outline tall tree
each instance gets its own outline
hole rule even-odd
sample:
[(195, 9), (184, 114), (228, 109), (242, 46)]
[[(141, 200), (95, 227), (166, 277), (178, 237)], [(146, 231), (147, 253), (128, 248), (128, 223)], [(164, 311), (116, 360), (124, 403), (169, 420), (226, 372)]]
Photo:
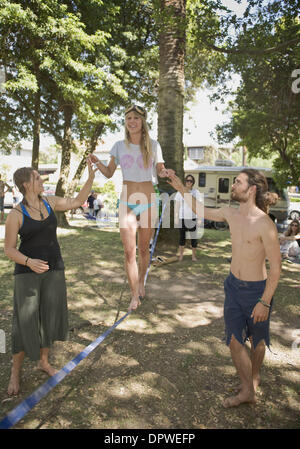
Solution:
[[(160, 7), (159, 62), (158, 115), (158, 139), (162, 147), (166, 166), (175, 170), (177, 174), (181, 177), (183, 176), (183, 156), (184, 152), (183, 143), (183, 124), (185, 87), (184, 64), (185, 59), (186, 11), (186, 0), (161, 0)], [(175, 238), (175, 233), (168, 229), (161, 231), (160, 237), (164, 242), (168, 241), (174, 242)], [(160, 180), (159, 185), (161, 191), (170, 191), (169, 185)], [(173, 215), (173, 206), (171, 202), (171, 218)]]

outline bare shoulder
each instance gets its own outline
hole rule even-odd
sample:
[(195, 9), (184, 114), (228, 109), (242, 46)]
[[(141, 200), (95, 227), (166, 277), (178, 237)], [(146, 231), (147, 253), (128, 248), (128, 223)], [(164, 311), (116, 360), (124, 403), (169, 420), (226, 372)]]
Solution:
[(275, 224), (267, 214), (264, 213), (258, 218), (257, 223), (258, 227), (262, 236), (268, 235), (270, 236), (275, 234), (277, 239), (278, 237), (278, 233), (277, 228)]
[(13, 225), (14, 223), (14, 225), (18, 224), (20, 228), (23, 220), (23, 213), (20, 205), (17, 205), (15, 208), (11, 209), (11, 210), (8, 215), (6, 220), (6, 224)]
[(55, 209), (55, 205), (57, 201), (57, 200), (59, 197), (52, 195), (50, 196), (43, 196), (43, 197), (50, 205), (53, 210)]

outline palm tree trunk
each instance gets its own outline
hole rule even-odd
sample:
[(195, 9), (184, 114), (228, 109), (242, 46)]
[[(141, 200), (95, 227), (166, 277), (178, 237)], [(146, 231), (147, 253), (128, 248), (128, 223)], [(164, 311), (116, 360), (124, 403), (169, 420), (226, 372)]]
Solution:
[[(33, 132), (32, 155), (32, 159), (31, 166), (36, 170), (38, 170), (39, 159), (40, 139), (41, 117), (41, 93), (40, 86), (34, 96), (34, 109), (33, 128)], [(38, 75), (37, 78), (38, 80)]]
[[(183, 159), (184, 155), (183, 136), (184, 83), (185, 33), (185, 22), (186, 0), (161, 0), (161, 11), (162, 23), (159, 43), (160, 59), (159, 93), (158, 104), (158, 139), (162, 148), (166, 167), (174, 169), (179, 177), (183, 178)], [(171, 244), (175, 244), (178, 239), (178, 230), (173, 228), (173, 217), (174, 215), (172, 201), (170, 210), (171, 218), (171, 229), (162, 229), (160, 232), (160, 242)], [(169, 184), (160, 180), (159, 185), (160, 190), (171, 192)]]

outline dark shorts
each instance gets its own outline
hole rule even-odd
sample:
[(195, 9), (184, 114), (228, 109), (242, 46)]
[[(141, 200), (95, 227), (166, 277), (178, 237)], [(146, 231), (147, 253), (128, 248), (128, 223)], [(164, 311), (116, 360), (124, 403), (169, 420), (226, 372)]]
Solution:
[(4, 211), (4, 197), (0, 197), (0, 211)]
[(68, 339), (68, 318), (65, 275), (63, 270), (51, 270), (43, 274), (29, 273), (24, 273), (15, 275), (14, 299), (14, 307), (12, 333), (12, 353), (15, 354), (24, 351), (31, 360), (39, 360), (40, 356), (40, 348), (49, 348), (53, 342), (59, 340), (63, 341)]
[(231, 272), (224, 282), (225, 297), (224, 308), (225, 331), (226, 337), (226, 344), (229, 345), (231, 340), (232, 334), (241, 345), (252, 336), (254, 349), (260, 341), (264, 340), (268, 348), (270, 344), (269, 331), (271, 308), (269, 312), (268, 320), (254, 324), (251, 315), (254, 308), (258, 301), (262, 296), (265, 289), (266, 280), (260, 281), (244, 281), (237, 279)]
[(189, 232), (189, 235), (191, 242), (192, 249), (197, 247), (197, 233), (196, 218), (194, 219), (180, 219), (179, 234), (179, 245), (181, 246), (185, 246), (186, 240), (186, 232)]

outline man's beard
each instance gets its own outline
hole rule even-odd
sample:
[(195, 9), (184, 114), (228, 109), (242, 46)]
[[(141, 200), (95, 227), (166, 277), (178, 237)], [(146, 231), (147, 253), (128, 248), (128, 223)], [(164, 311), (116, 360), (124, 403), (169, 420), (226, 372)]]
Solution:
[(249, 201), (248, 200), (248, 196), (245, 194), (248, 192), (249, 188), (243, 192), (240, 192), (239, 194), (233, 191), (231, 193), (231, 199), (233, 200), (241, 203)]

